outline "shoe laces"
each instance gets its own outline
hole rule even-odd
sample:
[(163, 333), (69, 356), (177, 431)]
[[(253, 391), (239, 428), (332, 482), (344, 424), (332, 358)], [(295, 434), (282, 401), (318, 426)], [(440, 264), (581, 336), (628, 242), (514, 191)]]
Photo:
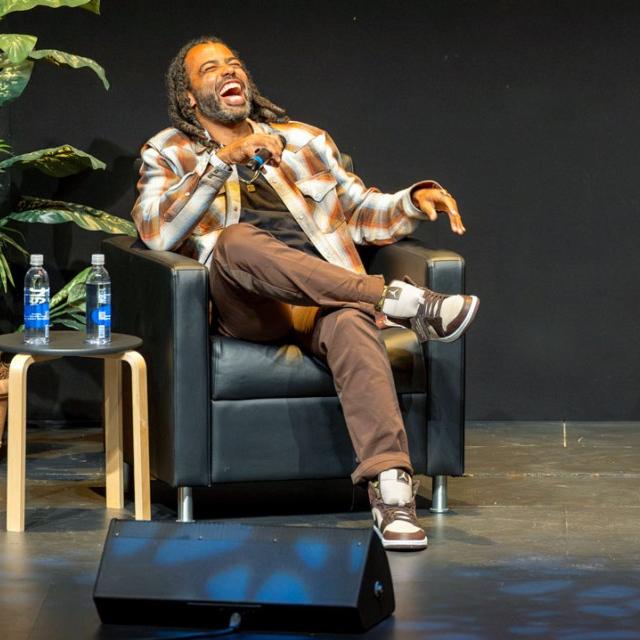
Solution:
[(435, 292), (428, 288), (419, 286), (413, 279), (406, 275), (403, 278), (404, 281), (412, 285), (421, 289), (424, 293), (424, 313), (427, 317), (432, 318), (440, 317), (441, 308), (445, 300), (450, 296), (446, 294), (442, 294)]
[(445, 294), (440, 294), (427, 289), (425, 289), (424, 300), (424, 305), (425, 315), (429, 318), (437, 318), (441, 317), (441, 311), (443, 303), (449, 296)]
[(416, 509), (416, 497), (419, 487), (419, 481), (412, 478), (412, 500), (408, 504), (402, 505), (391, 505), (383, 502), (380, 492), (378, 482), (370, 482), (370, 486), (374, 489), (375, 497), (375, 502), (371, 504), (381, 510), (383, 521), (388, 524), (396, 520), (401, 520), (419, 527)]
[(384, 514), (389, 522), (401, 520), (415, 525), (417, 522), (417, 516), (415, 507), (415, 503), (410, 505), (400, 506), (393, 506), (385, 505)]

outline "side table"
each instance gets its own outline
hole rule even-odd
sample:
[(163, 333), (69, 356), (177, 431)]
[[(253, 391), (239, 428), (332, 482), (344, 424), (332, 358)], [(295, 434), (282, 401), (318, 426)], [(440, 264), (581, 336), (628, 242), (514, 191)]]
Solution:
[(122, 509), (124, 505), (124, 485), (122, 435), (121, 362), (126, 361), (131, 368), (132, 394), (132, 415), (135, 519), (150, 520), (150, 484), (148, 438), (148, 417), (146, 364), (143, 357), (135, 350), (141, 346), (142, 340), (134, 336), (114, 333), (111, 342), (105, 345), (92, 345), (85, 343), (85, 333), (73, 331), (51, 331), (49, 345), (28, 345), (23, 342), (23, 334), (19, 333), (0, 335), (0, 351), (16, 354), (11, 361), (9, 375), (8, 442), (7, 451), (7, 531), (20, 532), (25, 528), (26, 413), (27, 401), (27, 372), (31, 364), (70, 356), (104, 359), (104, 413), (105, 447), (106, 508)]

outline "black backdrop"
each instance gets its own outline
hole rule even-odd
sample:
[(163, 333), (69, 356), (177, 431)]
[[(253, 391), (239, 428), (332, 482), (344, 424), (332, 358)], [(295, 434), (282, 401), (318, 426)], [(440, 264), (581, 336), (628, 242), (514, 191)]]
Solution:
[[(6, 17), (1, 30), (39, 35), (39, 48), (58, 48), (94, 58), (104, 66), (113, 87), (106, 93), (91, 72), (39, 65), (26, 92), (2, 117), (1, 125), (17, 153), (67, 142), (91, 152), (108, 163), (108, 170), (56, 182), (34, 175), (14, 176), (17, 188), (87, 203), (128, 218), (133, 196), (131, 162), (143, 140), (167, 125), (162, 77), (169, 61), (183, 42), (202, 33), (217, 34), (241, 52), (262, 92), (287, 108), (292, 117), (328, 129), (342, 149), (351, 153), (364, 182), (392, 191), (421, 178), (435, 177), (457, 196), (468, 232), (461, 240), (449, 232), (445, 220), (421, 225), (417, 235), (434, 245), (452, 248), (467, 257), (468, 289), (482, 296), (481, 312), (468, 337), (468, 419), (628, 420), (640, 418), (636, 364), (638, 357), (638, 241), (640, 237), (638, 169), (638, 118), (640, 114), (640, 4), (634, 1), (376, 0), (318, 2), (286, 0), (103, 0), (102, 17), (80, 10), (38, 10)], [(72, 362), (38, 366), (32, 375), (41, 392), (31, 400), (32, 417), (80, 418), (98, 416), (99, 372), (90, 366)], [(67, 226), (27, 229), (29, 247), (46, 253), (55, 286), (82, 267), (99, 245), (100, 236)]]

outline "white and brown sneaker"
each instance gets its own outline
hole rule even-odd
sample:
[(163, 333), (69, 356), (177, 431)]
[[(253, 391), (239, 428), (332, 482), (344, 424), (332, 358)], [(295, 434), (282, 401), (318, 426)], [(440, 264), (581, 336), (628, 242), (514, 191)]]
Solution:
[(427, 288), (417, 286), (406, 277), (406, 281), (395, 280), (385, 287), (382, 297), (377, 307), (392, 319), (407, 320), (421, 342), (429, 340), (445, 342), (452, 342), (460, 338), (476, 316), (480, 301), (477, 296), (457, 294), (449, 295), (437, 293)]
[(418, 482), (413, 482), (411, 476), (406, 472), (399, 469), (390, 469), (379, 474), (377, 482), (369, 482), (369, 496), (374, 524), (374, 529), (380, 538), (385, 549), (394, 550), (421, 550), (427, 547), (428, 542), (426, 534), (418, 522), (415, 505), (415, 497), (418, 487)]

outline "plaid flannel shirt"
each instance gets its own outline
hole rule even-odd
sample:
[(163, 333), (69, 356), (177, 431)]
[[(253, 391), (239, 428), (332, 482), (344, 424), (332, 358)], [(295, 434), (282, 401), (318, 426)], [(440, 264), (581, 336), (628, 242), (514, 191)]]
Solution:
[[(326, 132), (303, 123), (267, 124), (250, 121), (253, 131), (283, 135), (287, 142), (279, 167), (263, 166), (264, 177), (278, 194), (309, 239), (326, 260), (358, 273), (366, 272), (354, 244), (388, 244), (408, 235), (426, 215), (412, 204), (410, 193), (416, 186), (439, 187), (437, 183), (426, 181), (392, 194), (381, 193), (376, 188), (367, 188), (359, 178), (342, 167), (337, 147)], [(142, 148), (142, 165), (138, 184), (139, 196), (132, 211), (132, 217), (145, 244), (151, 249), (176, 251), (208, 265), (218, 236), (224, 228), (240, 221), (241, 199), (237, 170), (218, 159), (216, 155), (177, 129), (168, 128), (155, 135)]]

